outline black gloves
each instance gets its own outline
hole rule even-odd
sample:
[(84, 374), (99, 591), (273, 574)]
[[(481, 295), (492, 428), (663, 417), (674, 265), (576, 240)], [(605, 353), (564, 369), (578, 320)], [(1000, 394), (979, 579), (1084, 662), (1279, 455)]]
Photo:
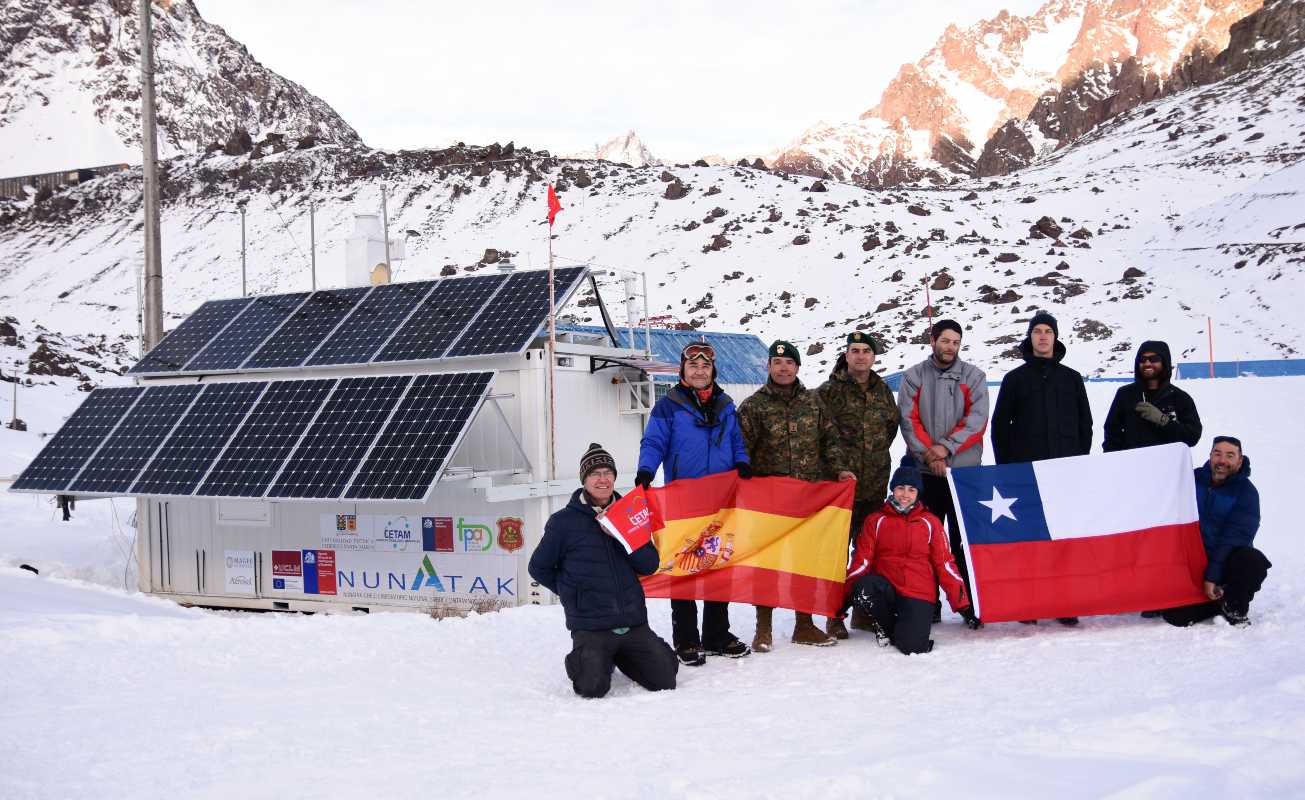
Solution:
[(634, 483), (645, 490), (649, 489), (654, 476), (653, 474), (645, 470), (639, 470), (636, 475)]
[(976, 630), (983, 627), (983, 623), (975, 615), (972, 606), (966, 606), (958, 611), (959, 615), (963, 618), (965, 625), (972, 630)]
[(733, 466), (737, 471), (740, 478), (746, 480), (752, 478), (753, 474), (750, 464), (746, 462), (738, 462)]

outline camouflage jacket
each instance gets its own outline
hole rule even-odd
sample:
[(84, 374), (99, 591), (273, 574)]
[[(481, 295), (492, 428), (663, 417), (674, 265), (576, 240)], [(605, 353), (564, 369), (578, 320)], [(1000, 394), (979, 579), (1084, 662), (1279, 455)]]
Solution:
[(815, 392), (808, 391), (798, 380), (790, 397), (769, 381), (739, 406), (738, 416), (745, 446), (754, 475), (784, 475), (807, 481), (833, 480), (840, 470), (848, 469), (833, 421), (824, 411)]
[(838, 370), (816, 391), (827, 414), (833, 421), (840, 435), (840, 441), (851, 469), (858, 479), (856, 501), (880, 501), (886, 496), (891, 465), (889, 449), (898, 432), (898, 409), (893, 393), (880, 376), (872, 372), (866, 387), (862, 388), (846, 370)]

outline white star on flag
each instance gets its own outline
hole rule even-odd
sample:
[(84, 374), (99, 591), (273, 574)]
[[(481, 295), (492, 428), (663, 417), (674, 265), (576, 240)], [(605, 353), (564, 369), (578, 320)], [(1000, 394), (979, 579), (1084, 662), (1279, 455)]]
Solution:
[(1018, 499), (1017, 497), (1006, 498), (1002, 497), (994, 485), (992, 499), (987, 501), (977, 501), (982, 505), (988, 507), (991, 511), (991, 523), (995, 524), (997, 520), (1003, 517), (1007, 517), (1013, 520), (1018, 521), (1014, 514), (1010, 511), (1011, 507)]

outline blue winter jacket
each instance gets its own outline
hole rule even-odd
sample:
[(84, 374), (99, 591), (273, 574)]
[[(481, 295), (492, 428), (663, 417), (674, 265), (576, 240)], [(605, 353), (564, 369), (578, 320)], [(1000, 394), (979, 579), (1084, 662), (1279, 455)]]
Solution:
[(549, 517), (543, 537), (531, 557), (528, 569), (532, 578), (559, 596), (564, 607), (567, 629), (580, 631), (605, 630), (642, 625), (647, 622), (645, 597), (638, 575), (650, 575), (657, 570), (660, 558), (651, 542), (628, 555), (618, 542), (603, 530), (596, 519), (596, 510), (581, 500), (582, 489), (576, 489), (566, 507)]
[(1205, 580), (1215, 583), (1223, 583), (1225, 562), (1232, 550), (1238, 547), (1251, 546), (1260, 524), (1260, 511), (1258, 491), (1250, 481), (1251, 466), (1249, 458), (1245, 458), (1239, 471), (1230, 476), (1223, 485), (1213, 486), (1209, 462), (1194, 471), (1200, 528), (1208, 563), (1205, 573)]
[(655, 475), (659, 466), (663, 466), (665, 482), (714, 474), (731, 470), (736, 463), (749, 463), (734, 403), (718, 386), (714, 386), (714, 395), (703, 409), (683, 384), (677, 384), (653, 408), (641, 442), (638, 469)]

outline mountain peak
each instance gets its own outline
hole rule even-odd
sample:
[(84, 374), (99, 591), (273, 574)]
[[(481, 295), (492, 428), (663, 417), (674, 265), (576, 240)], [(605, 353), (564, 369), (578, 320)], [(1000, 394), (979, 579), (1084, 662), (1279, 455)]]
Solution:
[(568, 156), (577, 159), (607, 161), (637, 167), (657, 165), (661, 163), (644, 144), (632, 128), (603, 144), (596, 144), (592, 150), (584, 151)]

